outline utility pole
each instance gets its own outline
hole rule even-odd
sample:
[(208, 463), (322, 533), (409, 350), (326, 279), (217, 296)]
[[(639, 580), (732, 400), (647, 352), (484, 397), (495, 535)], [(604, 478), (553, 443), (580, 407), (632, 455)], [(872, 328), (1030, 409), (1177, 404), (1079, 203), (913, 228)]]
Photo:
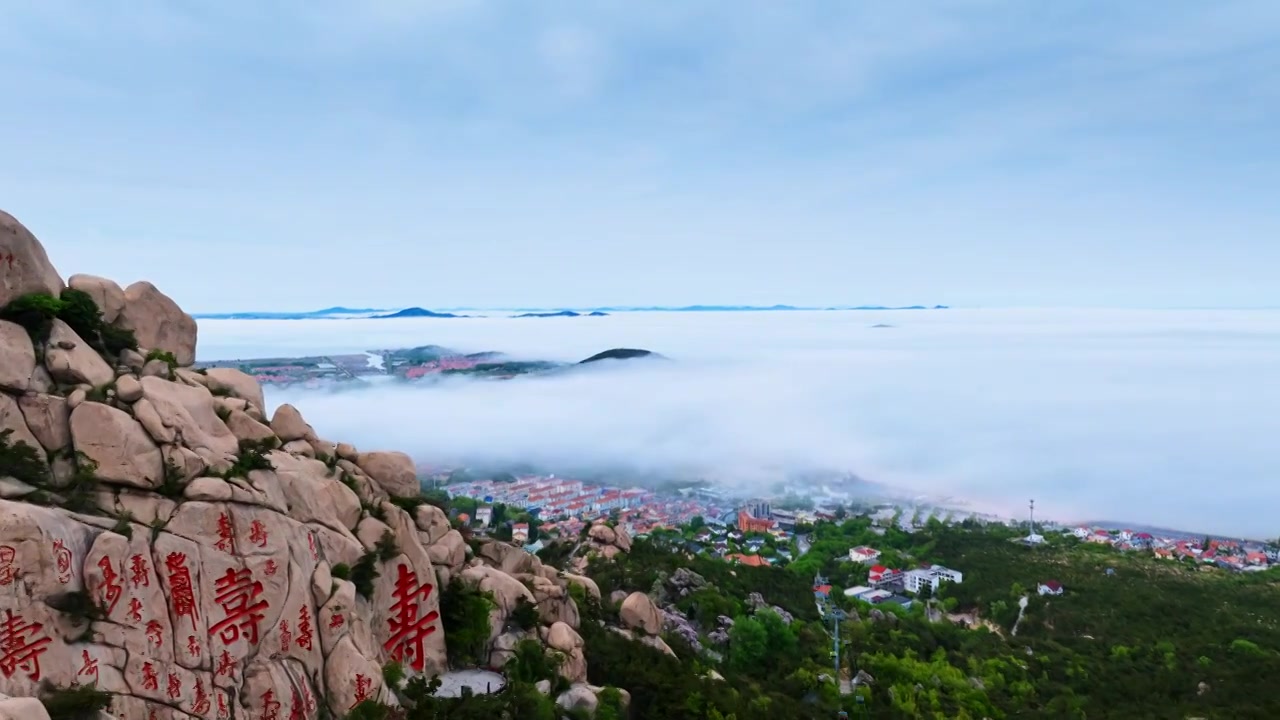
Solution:
[(1034, 499), (1030, 499), (1030, 535), (1033, 536), (1035, 535), (1034, 517), (1034, 509), (1035, 503)]

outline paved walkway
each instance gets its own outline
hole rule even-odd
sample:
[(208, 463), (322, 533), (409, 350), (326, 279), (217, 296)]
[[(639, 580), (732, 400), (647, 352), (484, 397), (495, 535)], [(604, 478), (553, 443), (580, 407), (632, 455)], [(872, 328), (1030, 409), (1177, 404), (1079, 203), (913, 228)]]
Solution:
[(475, 669), (467, 670), (451, 671), (440, 676), (441, 685), (435, 694), (436, 697), (456, 698), (461, 696), (463, 687), (469, 687), (474, 695), (490, 694), (500, 691), (507, 683), (502, 675), (488, 671)]

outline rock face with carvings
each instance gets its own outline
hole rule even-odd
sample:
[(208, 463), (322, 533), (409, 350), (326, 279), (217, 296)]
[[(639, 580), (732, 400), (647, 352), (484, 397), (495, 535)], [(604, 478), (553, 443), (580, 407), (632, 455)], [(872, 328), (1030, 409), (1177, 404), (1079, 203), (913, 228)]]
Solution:
[[(560, 671), (570, 683), (586, 683), (586, 667), (572, 587), (581, 586), (596, 600), (600, 591), (588, 578), (566, 575), (518, 547), (493, 540), (470, 544), (443, 511), (422, 502), (413, 461), (401, 452), (359, 450), (321, 439), (296, 406), (282, 405), (270, 414), (257, 381), (235, 369), (194, 370), (197, 329), (191, 317), (150, 282), (121, 287), (97, 276), (77, 275), (68, 284), (98, 304), (98, 326), (86, 326), (84, 319), (0, 324), (0, 717), (46, 718), (37, 698), (51, 689), (93, 684), (113, 697), (105, 716), (123, 719), (290, 720), (342, 717), (363, 699), (397, 705), (395, 690), (384, 687), (382, 666), (398, 661), (409, 675), (439, 675), (449, 665), (439, 602), (450, 581), (477, 588), (493, 597), (487, 658), (502, 665), (521, 638), (537, 639), (563, 660)], [(5, 278), (0, 307), (32, 294), (58, 297), (67, 287), (30, 231), (0, 211), (0, 254), (22, 269)], [(626, 533), (599, 525), (592, 540), (616, 553), (630, 547)], [(140, 347), (112, 352), (105, 349), (105, 327), (132, 332)], [(347, 580), (362, 563), (377, 575), (361, 586)], [(517, 627), (528, 620), (525, 604), (535, 609), (539, 628)]]

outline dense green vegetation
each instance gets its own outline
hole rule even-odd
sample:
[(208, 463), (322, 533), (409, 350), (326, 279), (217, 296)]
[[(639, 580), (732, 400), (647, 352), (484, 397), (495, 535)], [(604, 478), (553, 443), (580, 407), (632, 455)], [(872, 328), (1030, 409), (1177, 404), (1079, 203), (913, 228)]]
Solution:
[(138, 344), (132, 332), (109, 324), (104, 321), (100, 310), (90, 295), (80, 290), (67, 288), (57, 297), (37, 293), (20, 296), (0, 309), (0, 318), (20, 325), (27, 330), (40, 353), (49, 336), (53, 320), (60, 319), (75, 331), (82, 339), (99, 352), (115, 356), (125, 349), (137, 350)]
[[(1280, 693), (1259, 682), (1280, 669), (1280, 573), (1239, 574), (1202, 565), (1173, 562), (1056, 536), (1035, 549), (1015, 540), (1026, 531), (996, 526), (929, 524), (922, 532), (874, 531), (865, 517), (815, 527), (811, 551), (785, 569), (733, 566), (714, 559), (673, 552), (667, 539), (638, 540), (631, 553), (612, 562), (594, 561), (588, 571), (606, 596), (618, 589), (647, 591), (671, 602), (699, 626), (705, 645), (719, 655), (698, 654), (677, 638), (667, 637), (679, 661), (641, 647), (589, 622), (583, 628), (592, 682), (611, 682), (633, 693), (633, 717), (833, 717), (840, 706), (856, 717), (913, 718), (1115, 717), (1132, 718), (1270, 718), (1280, 716)], [(963, 584), (942, 584), (928, 617), (923, 598), (910, 610), (875, 608), (835, 593), (834, 600), (851, 612), (841, 627), (843, 668), (870, 673), (875, 683), (860, 688), (861, 705), (817, 677), (831, 670), (831, 635), (818, 619), (811, 586), (815, 572), (825, 574), (837, 589), (864, 582), (868, 568), (847, 561), (848, 548), (862, 543), (883, 550), (885, 564), (902, 568), (933, 561), (965, 572)], [(705, 576), (708, 585), (679, 598), (662, 586), (679, 566)], [(752, 614), (743, 600), (753, 591), (797, 617), (789, 627), (768, 610)], [(726, 647), (705, 642), (719, 615), (736, 618)], [(1040, 597), (1036, 585), (1051, 579), (1067, 589), (1061, 597)], [(701, 679), (712, 667), (727, 679), (721, 683)], [(1025, 595), (1029, 606), (1018, 622), (1018, 600)]]

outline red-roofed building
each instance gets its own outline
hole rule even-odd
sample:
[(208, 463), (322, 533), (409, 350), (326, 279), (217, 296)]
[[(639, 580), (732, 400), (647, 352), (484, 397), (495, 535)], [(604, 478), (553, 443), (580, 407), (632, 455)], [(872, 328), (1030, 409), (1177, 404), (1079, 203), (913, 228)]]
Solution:
[(743, 509), (738, 515), (738, 527), (741, 532), (746, 533), (750, 532), (767, 533), (774, 526), (774, 521), (762, 518), (755, 518)]
[(869, 575), (869, 582), (874, 586), (891, 582), (901, 577), (901, 571), (880, 565), (876, 565), (871, 568)]
[(763, 557), (756, 555), (747, 555), (739, 553), (735, 554), (726, 555), (726, 560), (739, 564), (754, 567), (763, 567), (769, 565), (768, 561)]
[(1038, 585), (1038, 593), (1041, 595), (1062, 595), (1064, 590), (1063, 586), (1058, 581), (1046, 581)]

